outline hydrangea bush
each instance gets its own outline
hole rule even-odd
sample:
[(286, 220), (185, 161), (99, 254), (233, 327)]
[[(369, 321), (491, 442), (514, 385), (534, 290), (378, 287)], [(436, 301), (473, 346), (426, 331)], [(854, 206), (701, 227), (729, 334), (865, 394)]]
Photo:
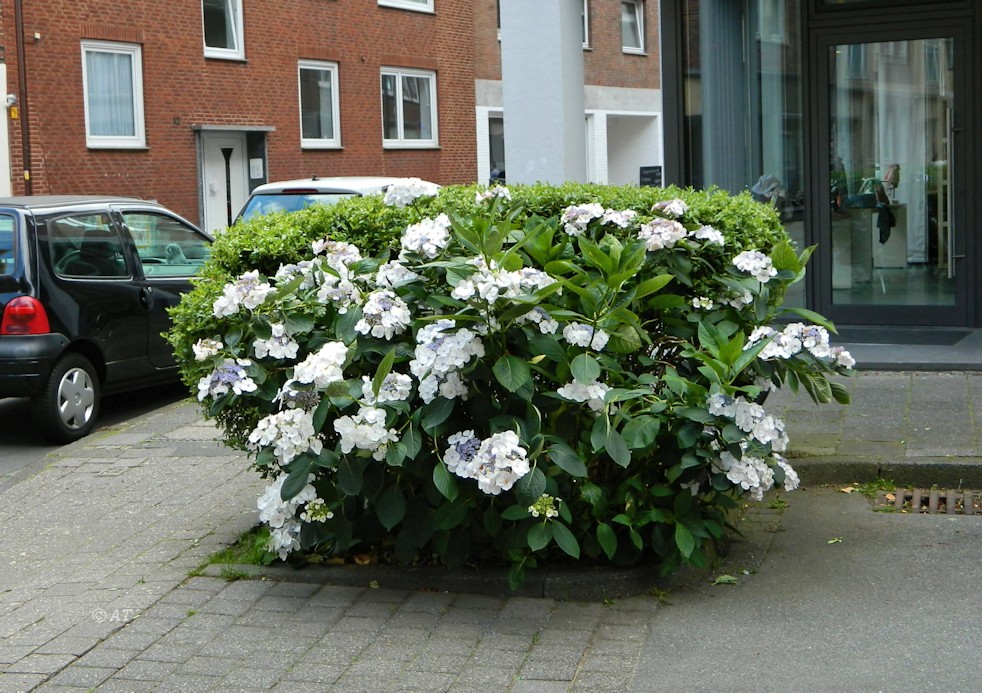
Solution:
[(707, 545), (725, 535), (726, 514), (744, 496), (759, 500), (771, 488), (795, 489), (799, 478), (782, 454), (789, 443), (784, 423), (765, 410), (766, 391), (775, 386), (804, 387), (817, 402), (848, 401), (847, 393), (828, 376), (847, 372), (854, 364), (848, 353), (829, 344), (830, 324), (814, 312), (781, 306), (786, 287), (802, 278), (809, 251), (799, 253), (780, 234), (766, 247), (744, 247), (752, 232), (721, 231), (679, 196), (620, 208), (582, 198), (555, 209), (531, 210), (520, 189), (469, 187), (437, 191), (410, 179), (390, 189), (382, 202), (403, 213), (395, 251), (371, 255), (327, 229), (297, 260), (228, 277), (213, 268), (184, 304), (208, 308), (204, 317), (181, 304), (172, 336), (184, 373), (209, 414), (224, 426), (228, 443), (247, 449), (269, 485), (259, 500), (260, 520), (270, 528), (270, 549), (283, 558), (300, 549), (343, 552), (355, 547), (388, 550), (404, 563), (436, 558), (449, 565), (497, 560), (509, 564), (512, 585), (543, 560), (568, 556), (624, 564), (656, 560), (667, 573), (684, 562), (703, 566)]

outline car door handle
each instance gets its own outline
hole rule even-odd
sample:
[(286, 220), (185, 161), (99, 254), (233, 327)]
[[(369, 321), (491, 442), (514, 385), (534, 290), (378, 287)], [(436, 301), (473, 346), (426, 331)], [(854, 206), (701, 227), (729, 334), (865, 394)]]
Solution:
[(139, 296), (139, 300), (141, 307), (145, 310), (150, 310), (153, 300), (153, 289), (150, 287), (144, 287), (140, 289)]

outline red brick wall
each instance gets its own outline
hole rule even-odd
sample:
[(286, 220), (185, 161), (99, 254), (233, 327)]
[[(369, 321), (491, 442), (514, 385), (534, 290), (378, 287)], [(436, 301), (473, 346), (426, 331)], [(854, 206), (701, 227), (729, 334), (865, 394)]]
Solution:
[[(436, 0), (436, 15), (379, 7), (376, 0), (246, 0), (245, 4), (245, 62), (203, 58), (201, 0), (23, 0), (31, 135), (33, 193), (112, 193), (154, 198), (192, 220), (198, 220), (197, 161), (193, 125), (272, 126), (267, 142), (269, 180), (312, 175), (413, 175), (445, 184), (473, 181), (476, 168), (474, 136), (474, 18), (471, 0)], [(85, 145), (80, 41), (87, 38), (139, 42), (142, 46), (146, 150), (89, 150)], [(439, 150), (382, 150), (379, 72), (381, 65), (433, 68), (437, 74)], [(339, 64), (342, 151), (300, 150), (297, 61), (301, 59), (333, 60)], [(1, 0), (9, 91), (18, 91), (13, 0)], [(20, 122), (7, 119), (11, 140), (14, 193), (23, 192)]]

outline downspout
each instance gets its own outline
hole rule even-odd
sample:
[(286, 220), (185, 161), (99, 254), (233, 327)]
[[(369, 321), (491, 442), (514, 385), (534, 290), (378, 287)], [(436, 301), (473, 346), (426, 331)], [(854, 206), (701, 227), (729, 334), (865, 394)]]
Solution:
[(31, 153), (27, 80), (25, 58), (24, 26), (22, 0), (15, 0), (14, 8), (15, 14), (15, 29), (17, 34), (16, 47), (18, 70), (18, 86), (20, 94), (20, 107), (22, 160), (24, 171), (24, 191), (27, 196), (32, 195), (31, 166)]

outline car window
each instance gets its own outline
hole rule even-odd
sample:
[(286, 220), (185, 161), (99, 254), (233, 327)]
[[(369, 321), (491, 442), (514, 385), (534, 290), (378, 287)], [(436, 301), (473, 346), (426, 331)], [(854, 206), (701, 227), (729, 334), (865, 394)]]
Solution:
[(130, 276), (123, 251), (122, 240), (115, 230), (107, 213), (69, 215), (49, 219), (45, 222), (55, 271), (60, 276), (74, 278), (125, 278)]
[(159, 212), (122, 212), (123, 219), (133, 238), (145, 275), (149, 278), (191, 276), (197, 274), (210, 255), (209, 241), (194, 228), (171, 216)]
[(14, 262), (15, 258), (14, 254), (15, 250), (14, 241), (15, 221), (14, 217), (7, 215), (0, 215), (0, 276), (9, 275), (13, 273)]
[(242, 221), (247, 220), (255, 216), (268, 214), (276, 212), (291, 212), (298, 211), (314, 204), (333, 204), (343, 199), (354, 196), (354, 193), (275, 193), (255, 195), (249, 199), (240, 216)]

